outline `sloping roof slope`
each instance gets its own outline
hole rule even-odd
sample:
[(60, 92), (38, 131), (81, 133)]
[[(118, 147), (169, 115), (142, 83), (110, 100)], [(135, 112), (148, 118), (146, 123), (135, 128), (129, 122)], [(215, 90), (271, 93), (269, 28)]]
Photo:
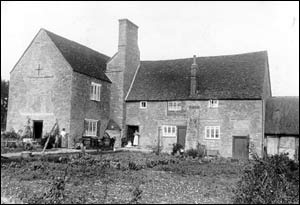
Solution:
[(196, 61), (199, 67), (197, 71), (197, 86), (198, 94), (195, 96), (190, 96), (190, 71), (193, 60), (192, 58), (172, 60), (152, 61), (142, 61), (134, 82), (126, 100), (128, 101), (155, 100), (177, 100), (200, 99), (259, 99), (263, 97), (264, 77), (268, 64), (268, 57), (266, 51), (255, 52), (236, 55), (205, 57), (198, 57)]
[(70, 64), (74, 71), (102, 80), (106, 81), (111, 82), (105, 74), (106, 67), (106, 63), (109, 59), (109, 57), (80, 44), (62, 37), (44, 29), (43, 29), (51, 39), (56, 46), (60, 51), (69, 64)]
[(284, 134), (289, 135), (287, 134), (299, 135), (299, 97), (273, 97), (266, 100), (266, 106), (265, 133), (270, 134)]

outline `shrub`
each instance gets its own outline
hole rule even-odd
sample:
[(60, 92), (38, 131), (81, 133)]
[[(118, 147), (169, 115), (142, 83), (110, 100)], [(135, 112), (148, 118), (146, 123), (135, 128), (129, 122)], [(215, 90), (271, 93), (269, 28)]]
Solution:
[(33, 136), (32, 128), (31, 124), (31, 120), (28, 116), (27, 121), (25, 126), (24, 126), (25, 128), (22, 135), (22, 138), (32, 138)]
[(206, 146), (199, 143), (198, 142), (197, 147), (198, 157), (203, 158), (205, 156), (206, 156), (207, 153)]
[(16, 130), (12, 129), (9, 131), (4, 132), (1, 136), (1, 140), (5, 140), (8, 139), (13, 140), (17, 140), (21, 138), (19, 134), (14, 131)]
[(253, 155), (253, 160), (244, 168), (242, 176), (240, 180), (237, 185), (238, 188), (235, 191), (235, 196), (234, 203), (245, 203), (254, 204), (261, 203), (265, 204), (282, 203), (299, 203), (299, 164), (293, 161), (288, 158), (287, 154), (279, 154), (281, 155), (267, 156), (264, 159), (260, 159), (257, 155)]
[(206, 149), (205, 145), (201, 145), (199, 142), (197, 145), (197, 148), (195, 149), (191, 149), (187, 150), (185, 154), (188, 156), (190, 156), (194, 158), (198, 157), (199, 158), (204, 158), (202, 157), (206, 156)]
[(189, 156), (193, 157), (194, 158), (198, 157), (198, 153), (197, 149), (190, 149), (186, 151), (186, 155)]

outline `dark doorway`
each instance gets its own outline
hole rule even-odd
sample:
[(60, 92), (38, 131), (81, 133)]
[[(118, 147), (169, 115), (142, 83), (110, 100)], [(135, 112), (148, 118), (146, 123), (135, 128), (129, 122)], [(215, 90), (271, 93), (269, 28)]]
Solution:
[(186, 134), (187, 127), (185, 126), (177, 126), (177, 143), (180, 144), (185, 148)]
[(247, 136), (233, 136), (233, 158), (238, 159), (248, 159), (249, 157), (249, 137)]
[(33, 121), (33, 137), (36, 139), (41, 139), (42, 137), (43, 125), (43, 121)]
[(134, 137), (134, 135), (135, 131), (139, 132), (139, 126), (137, 126), (127, 125), (127, 142), (123, 142), (125, 143), (125, 146), (129, 140), (133, 143)]

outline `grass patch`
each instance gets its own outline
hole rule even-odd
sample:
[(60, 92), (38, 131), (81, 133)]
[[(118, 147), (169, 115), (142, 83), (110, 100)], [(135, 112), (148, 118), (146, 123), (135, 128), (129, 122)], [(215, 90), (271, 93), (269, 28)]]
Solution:
[[(30, 160), (1, 161), (1, 195), (14, 196), (28, 203), (96, 203), (232, 203), (233, 194), (233, 190), (238, 178), (242, 164), (237, 162), (223, 161), (217, 163), (211, 162), (203, 162), (198, 160), (178, 158), (170, 155), (161, 155), (126, 152), (101, 155), (90, 155), (80, 156), (78, 153), (70, 156), (48, 156), (44, 158), (34, 158)], [(59, 189), (57, 185), (61, 186)]]

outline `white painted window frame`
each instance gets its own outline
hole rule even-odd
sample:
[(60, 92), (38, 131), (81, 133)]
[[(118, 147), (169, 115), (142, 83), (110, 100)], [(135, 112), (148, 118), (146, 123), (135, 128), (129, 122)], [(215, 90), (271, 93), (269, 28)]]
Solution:
[(208, 103), (208, 107), (211, 108), (218, 108), (219, 106), (219, 100), (209, 100)]
[[(205, 139), (210, 139), (217, 140), (221, 139), (220, 132), (220, 126), (205, 126)], [(218, 138), (216, 138), (216, 130), (218, 130)], [(209, 136), (207, 136), (207, 135), (209, 131)], [(213, 137), (212, 137), (211, 133), (212, 134), (213, 131)]]
[(168, 104), (167, 108), (168, 106), (168, 111), (181, 111), (182, 110), (182, 106), (179, 104), (182, 102), (178, 101), (170, 101), (169, 100)]
[[(140, 101), (140, 108), (142, 109), (146, 109), (147, 107), (147, 101)], [(143, 106), (143, 103), (145, 103), (145, 106)]]
[(97, 101), (101, 101), (101, 89), (102, 85), (98, 83), (93, 82), (91, 83), (92, 89), (91, 101), (92, 100)]
[(97, 136), (98, 122), (98, 120), (88, 119), (86, 119), (84, 120), (88, 122), (87, 130), (85, 130), (85, 136), (93, 136), (93, 137)]
[(163, 125), (162, 128), (162, 136), (167, 137), (176, 137), (177, 135), (177, 126), (173, 125)]

